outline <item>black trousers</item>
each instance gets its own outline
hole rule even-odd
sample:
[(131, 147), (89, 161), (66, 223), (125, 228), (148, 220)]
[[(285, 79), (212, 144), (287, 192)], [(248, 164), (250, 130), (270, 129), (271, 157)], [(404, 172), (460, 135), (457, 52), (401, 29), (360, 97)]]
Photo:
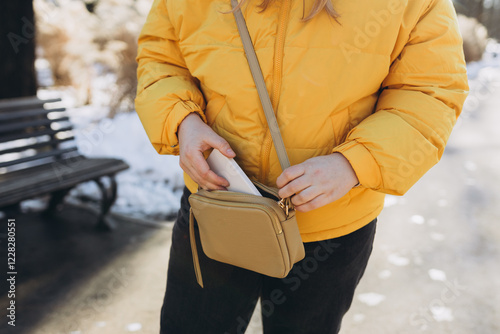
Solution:
[(161, 311), (160, 334), (223, 334), (244, 333), (260, 296), (261, 301), (263, 329), (265, 334), (317, 334), (338, 333), (344, 315), (350, 307), (355, 289), (364, 272), (371, 253), (376, 227), (377, 219), (360, 229), (348, 235), (324, 241), (305, 243), (306, 257), (301, 261), (296, 263), (289, 275), (282, 279), (272, 278), (250, 271), (212, 260), (203, 254), (197, 228), (196, 235), (204, 283), (204, 289), (197, 284), (193, 266), (189, 235), (189, 190), (185, 187), (178, 216), (173, 228), (172, 243), (168, 268), (166, 291)]

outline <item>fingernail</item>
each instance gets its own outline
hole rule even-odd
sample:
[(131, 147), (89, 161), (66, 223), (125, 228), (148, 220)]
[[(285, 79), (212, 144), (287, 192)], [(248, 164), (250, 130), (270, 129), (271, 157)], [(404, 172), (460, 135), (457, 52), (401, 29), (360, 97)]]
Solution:
[(227, 149), (227, 151), (226, 152), (231, 155), (236, 153), (231, 149)]

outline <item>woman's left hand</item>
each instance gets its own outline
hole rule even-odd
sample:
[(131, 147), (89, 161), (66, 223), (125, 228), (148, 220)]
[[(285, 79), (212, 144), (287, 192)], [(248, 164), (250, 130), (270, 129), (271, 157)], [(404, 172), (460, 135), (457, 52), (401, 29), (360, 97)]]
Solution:
[(306, 212), (323, 206), (333, 202), (339, 199), (349, 192), (358, 182), (356, 175), (348, 160), (340, 153), (334, 153), (329, 155), (316, 157), (307, 160), (300, 164), (289, 167), (278, 177), (276, 183), (279, 190), (280, 197), (284, 198), (294, 195), (291, 199), (297, 211)]

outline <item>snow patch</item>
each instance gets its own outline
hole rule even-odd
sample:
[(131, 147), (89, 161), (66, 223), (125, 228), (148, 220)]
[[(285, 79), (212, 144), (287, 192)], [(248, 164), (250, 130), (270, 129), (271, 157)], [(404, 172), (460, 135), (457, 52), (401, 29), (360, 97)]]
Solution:
[(388, 279), (392, 274), (390, 270), (384, 270), (380, 272), (379, 271), (378, 277), (381, 279)]
[(131, 323), (126, 326), (126, 327), (129, 332), (131, 332), (138, 331), (142, 329), (142, 327), (141, 323)]
[(52, 76), (52, 72), (50, 68), (50, 63), (44, 58), (37, 58), (35, 61), (35, 66), (37, 74), (37, 82), (40, 87), (49, 87), (54, 85), (54, 81)]
[(359, 323), (363, 321), (367, 317), (363, 314), (358, 313), (353, 316), (353, 321)]
[(393, 206), (397, 204), (398, 204), (398, 198), (396, 196), (392, 195), (386, 195), (385, 198), (384, 203), (384, 207), (388, 207)]
[(411, 216), (410, 220), (412, 223), (420, 225), (424, 223), (425, 222), (425, 218), (423, 216), (419, 215), (415, 215)]
[(430, 269), (428, 272), (429, 275), (432, 280), (440, 281), (444, 281), (446, 280), (446, 276), (445, 272), (437, 269)]
[(443, 306), (434, 306), (430, 308), (434, 319), (438, 322), (448, 321), (450, 322), (454, 320), (453, 314), (451, 309), (447, 307)]
[(36, 199), (31, 199), (25, 200), (20, 203), (21, 212), (37, 212), (42, 210), (46, 208), (47, 204), (48, 203), (44, 200), (40, 198), (34, 198)]
[(397, 266), (407, 266), (410, 262), (410, 260), (408, 258), (400, 256), (401, 255), (395, 254), (390, 254), (387, 259), (389, 263), (390, 263)]
[(363, 303), (369, 306), (375, 306), (379, 304), (387, 298), (383, 295), (371, 292), (372, 293), (366, 293), (358, 295), (358, 299)]

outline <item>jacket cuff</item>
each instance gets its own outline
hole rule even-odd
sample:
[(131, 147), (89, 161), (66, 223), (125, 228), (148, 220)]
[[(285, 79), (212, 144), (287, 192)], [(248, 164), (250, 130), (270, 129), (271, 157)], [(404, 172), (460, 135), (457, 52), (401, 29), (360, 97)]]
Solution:
[(179, 155), (179, 144), (177, 132), (180, 125), (183, 120), (191, 113), (197, 113), (203, 121), (203, 122), (207, 123), (206, 117), (204, 113), (201, 109), (195, 102), (191, 101), (180, 101), (176, 103), (172, 111), (172, 115), (174, 116), (174, 122), (173, 126), (169, 126), (169, 129), (164, 129), (169, 132), (168, 137), (168, 142), (171, 145), (167, 147), (168, 154)]
[(379, 165), (377, 163), (368, 149), (362, 144), (354, 140), (352, 140), (335, 147), (332, 151), (332, 153), (341, 153), (350, 163), (359, 181), (359, 186), (376, 190), (380, 188), (382, 183), (382, 179)]

